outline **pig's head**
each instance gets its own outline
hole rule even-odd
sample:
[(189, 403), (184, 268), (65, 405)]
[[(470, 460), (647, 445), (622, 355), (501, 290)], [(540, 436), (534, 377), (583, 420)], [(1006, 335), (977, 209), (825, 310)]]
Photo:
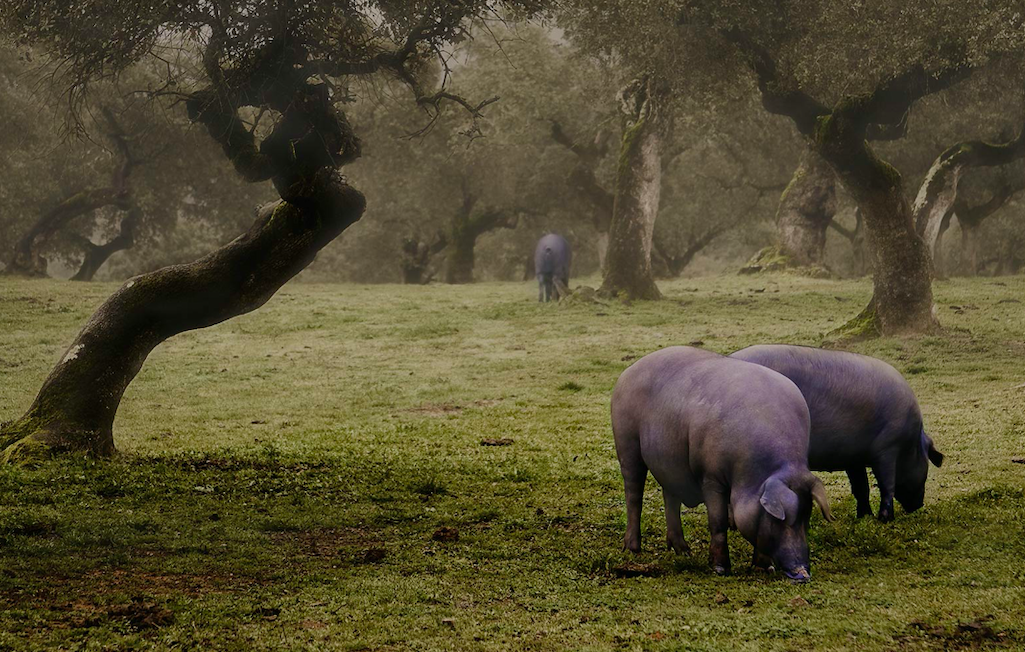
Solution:
[(927, 479), (929, 462), (933, 463), (937, 468), (941, 466), (944, 458), (943, 454), (937, 451), (931, 438), (923, 430), (918, 445), (911, 445), (902, 450), (897, 461), (897, 470), (894, 497), (908, 513), (915, 511), (924, 505), (925, 484)]
[(824, 487), (820, 481), (808, 471), (792, 475), (776, 474), (767, 479), (758, 490), (757, 501), (749, 500), (744, 506), (739, 505), (735, 512), (736, 527), (754, 546), (761, 555), (771, 558), (775, 566), (794, 582), (806, 582), (810, 580), (810, 567), (807, 531), (813, 503), (818, 505), (827, 520), (833, 520)]

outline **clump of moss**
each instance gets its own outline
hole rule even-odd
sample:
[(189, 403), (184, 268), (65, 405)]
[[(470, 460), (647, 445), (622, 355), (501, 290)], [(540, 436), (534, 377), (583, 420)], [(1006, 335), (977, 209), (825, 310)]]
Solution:
[(800, 265), (790, 256), (785, 253), (778, 244), (760, 249), (738, 272), (742, 275), (748, 275), (766, 272), (788, 272), (813, 278), (833, 278), (834, 274), (826, 268), (820, 265)]
[(882, 325), (874, 302), (870, 302), (868, 306), (855, 317), (839, 327), (827, 333), (825, 337), (827, 342), (853, 342), (880, 337), (882, 333)]

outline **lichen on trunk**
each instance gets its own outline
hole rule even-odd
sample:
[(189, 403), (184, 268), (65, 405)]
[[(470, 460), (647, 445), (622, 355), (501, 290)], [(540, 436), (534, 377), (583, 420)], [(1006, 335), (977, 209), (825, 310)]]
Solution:
[(662, 165), (662, 146), (666, 123), (663, 92), (649, 76), (643, 76), (629, 85), (622, 93), (622, 105), (626, 119), (617, 169), (614, 206), (600, 294), (604, 296), (620, 296), (630, 299), (660, 300), (661, 295), (653, 276), (651, 262), (652, 238), (660, 200)]
[(824, 267), (824, 254), (827, 230), (836, 212), (836, 191), (833, 170), (814, 150), (809, 150), (804, 156), (791, 181), (781, 196), (776, 216), (777, 232), (781, 254), (789, 259), (791, 265), (806, 267)]

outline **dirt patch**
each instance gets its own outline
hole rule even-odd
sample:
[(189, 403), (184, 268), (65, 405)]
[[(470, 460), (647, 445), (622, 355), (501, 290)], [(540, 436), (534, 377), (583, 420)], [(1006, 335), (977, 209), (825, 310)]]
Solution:
[(441, 542), (455, 542), (459, 540), (459, 532), (457, 528), (448, 526), (441, 526), (432, 535), (433, 540)]
[(656, 563), (644, 563), (629, 561), (612, 568), (612, 573), (617, 577), (623, 578), (644, 577), (654, 577), (663, 573), (662, 568)]
[(992, 616), (987, 616), (982, 618), (951, 623), (933, 622), (925, 620), (914, 620), (908, 624), (907, 633), (894, 638), (904, 649), (917, 648), (923, 644), (929, 647), (936, 647), (946, 650), (967, 650), (1017, 647), (1021, 641), (1007, 632), (993, 627)]
[(174, 613), (165, 606), (145, 596), (135, 596), (130, 602), (106, 605), (100, 605), (84, 602), (71, 602), (55, 606), (54, 610), (63, 613), (54, 624), (59, 627), (72, 628), (91, 628), (114, 622), (119, 622), (136, 631), (140, 631), (167, 626), (174, 622)]
[[(278, 532), (271, 535), (272, 541), (276, 544), (294, 546), (301, 555), (308, 557), (334, 557), (355, 555), (357, 559), (364, 560), (366, 556), (374, 557), (377, 553), (371, 554), (372, 550), (381, 550), (379, 543), (368, 531), (358, 528), (322, 528), (313, 530)], [(383, 554), (380, 558), (372, 561), (383, 559)]]
[(482, 399), (474, 401), (467, 406), (451, 403), (425, 403), (415, 407), (405, 409), (403, 412), (433, 416), (442, 416), (454, 414), (458, 414), (468, 407), (476, 407), (481, 408), (494, 406), (502, 402), (498, 399)]
[(483, 446), (509, 446), (513, 444), (514, 440), (510, 438), (486, 438), (481, 440), (480, 444)]

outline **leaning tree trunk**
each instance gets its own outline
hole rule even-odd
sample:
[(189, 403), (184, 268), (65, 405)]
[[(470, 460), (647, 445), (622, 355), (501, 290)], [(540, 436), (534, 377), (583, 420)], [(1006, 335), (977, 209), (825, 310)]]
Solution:
[(250, 230), (220, 249), (192, 263), (169, 267), (130, 279), (95, 312), (45, 382), (25, 416), (0, 428), (0, 445), (6, 459), (26, 454), (32, 446), (43, 445), (54, 451), (73, 450), (104, 456), (114, 452), (112, 425), (122, 396), (152, 350), (159, 344), (178, 333), (211, 326), (262, 306), (281, 286), (307, 266), (319, 250), (361, 217), (365, 203), (361, 194), (344, 183), (338, 175), (323, 175), (313, 196), (318, 206), (302, 208), (284, 201), (262, 210)]
[(824, 254), (827, 230), (835, 215), (837, 202), (834, 173), (827, 162), (813, 150), (808, 150), (789, 184), (782, 194), (776, 216), (780, 253), (789, 259), (789, 265), (802, 267), (824, 266)]
[(600, 293), (606, 296), (622, 296), (629, 299), (661, 299), (661, 294), (653, 277), (651, 261), (652, 238), (660, 201), (663, 133), (665, 129), (661, 92), (650, 77), (644, 76), (630, 84), (621, 95), (622, 108), (627, 117), (617, 172), (613, 215), (609, 233), (609, 241)]
[[(212, 87), (192, 93), (186, 103), (191, 118), (203, 124), (243, 177), (252, 182), (271, 180), (283, 201), (261, 212), (251, 228), (232, 242), (193, 263), (173, 266), (131, 279), (99, 307), (48, 376), (33, 403), (21, 418), (0, 426), (0, 449), (5, 460), (57, 451), (78, 451), (104, 457), (114, 451), (112, 425), (122, 396), (152, 350), (166, 339), (185, 331), (207, 327), (258, 308), (313, 260), (317, 252), (363, 215), (364, 196), (346, 184), (337, 168), (359, 157), (360, 145), (344, 115), (335, 110), (326, 87), (290, 77), (282, 71), (299, 70), (287, 59), (266, 69), (277, 83), (271, 84), (255, 73), (237, 87)], [(262, 144), (238, 117), (238, 105), (271, 107), (283, 115)], [(283, 57), (291, 52), (270, 49)]]

